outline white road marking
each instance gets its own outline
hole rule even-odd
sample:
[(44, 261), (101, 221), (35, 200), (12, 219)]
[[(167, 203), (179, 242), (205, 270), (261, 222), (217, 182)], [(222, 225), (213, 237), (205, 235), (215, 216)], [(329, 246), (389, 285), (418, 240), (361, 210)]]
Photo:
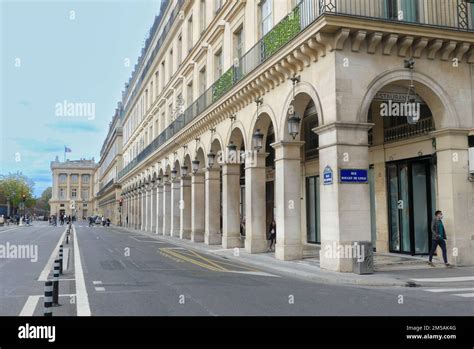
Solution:
[(59, 240), (56, 246), (51, 254), (49, 259), (39, 277), (37, 281), (46, 281), (48, 280), (48, 276), (53, 268), (53, 266), (54, 260), (58, 258), (59, 247), (64, 239), (65, 233), (66, 235), (66, 231), (65, 229)]
[(0, 234), (10, 231), (18, 229), (18, 227), (13, 227), (15, 228), (12, 228), (0, 231)]
[(464, 294), (455, 294), (453, 295), (467, 298), (472, 298), (474, 297), (474, 293), (468, 293)]
[(94, 286), (95, 285), (102, 284), (102, 281), (93, 281)]
[(105, 290), (105, 288), (103, 287), (95, 287), (95, 290), (99, 292), (104, 292)]
[(235, 273), (251, 275), (261, 276), (276, 277), (280, 277), (280, 276), (264, 272), (254, 271), (227, 271), (225, 272)]
[(41, 296), (29, 296), (19, 315), (20, 316), (31, 316), (33, 315), (36, 308), (38, 302)]
[(437, 293), (444, 292), (458, 292), (467, 291), (474, 291), (474, 288), (439, 288), (435, 289), (427, 289), (424, 291)]
[(456, 277), (436, 278), (430, 278), (416, 279), (412, 279), (410, 280), (421, 282), (457, 282), (470, 281), (474, 281), (474, 276), (470, 277)]
[(72, 224), (74, 243), (74, 260), (76, 281), (77, 305), (77, 316), (91, 316), (91, 312), (89, 304), (87, 291), (85, 283), (79, 248), (78, 240), (74, 224), (73, 226)]

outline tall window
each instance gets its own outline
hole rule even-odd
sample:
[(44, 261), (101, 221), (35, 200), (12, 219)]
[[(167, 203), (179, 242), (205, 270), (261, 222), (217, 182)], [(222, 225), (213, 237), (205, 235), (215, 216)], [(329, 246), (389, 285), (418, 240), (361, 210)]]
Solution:
[(162, 66), (161, 83), (161, 90), (163, 90), (165, 86), (165, 63), (167, 62), (163, 61), (162, 60), (161, 66)]
[(177, 42), (177, 61), (178, 67), (181, 63), (182, 59), (182, 36), (183, 35), (179, 34)]
[(222, 75), (223, 71), (223, 60), (222, 49), (215, 54), (214, 64), (215, 66), (215, 80), (216, 80)]
[(221, 0), (215, 0), (215, 8), (214, 10), (216, 14), (220, 9), (222, 7), (223, 1)]
[(187, 88), (187, 104), (188, 106), (192, 104), (194, 100), (193, 97), (193, 83), (192, 81), (188, 83)]
[(65, 192), (64, 188), (60, 188), (59, 191), (59, 199), (64, 200), (65, 198)]
[(81, 198), (84, 200), (88, 200), (89, 198), (89, 190), (87, 189), (82, 189), (81, 192)]
[(205, 92), (207, 84), (206, 77), (206, 68), (205, 66), (200, 70), (199, 75), (200, 84), (199, 87), (199, 91), (201, 95)]
[(75, 188), (74, 187), (71, 191), (71, 198), (77, 198), (77, 189)]
[(192, 50), (193, 46), (193, 18), (194, 17), (190, 16), (188, 21), (187, 30), (187, 40), (188, 52)]
[(234, 34), (233, 40), (234, 54), (234, 60), (235, 58), (239, 59), (242, 57), (243, 53), (243, 27), (241, 26)]
[(263, 0), (260, 6), (261, 6), (261, 32), (262, 36), (263, 36), (271, 30), (273, 25), (272, 12), (273, 4), (273, 0)]
[(201, 33), (205, 30), (206, 18), (206, 1), (204, 0), (200, 0), (200, 33)]
[(71, 182), (74, 183), (78, 183), (78, 174), (75, 174), (71, 175)]
[(170, 50), (169, 55), (169, 64), (168, 75), (168, 79), (171, 79), (173, 72), (173, 50)]
[(67, 179), (67, 174), (60, 174), (59, 177), (59, 183), (66, 183)]
[(168, 126), (173, 120), (173, 105), (174, 104), (170, 103), (168, 109), (169, 110), (168, 115)]
[(90, 182), (90, 175), (86, 174), (83, 174), (82, 177), (82, 183), (86, 184)]

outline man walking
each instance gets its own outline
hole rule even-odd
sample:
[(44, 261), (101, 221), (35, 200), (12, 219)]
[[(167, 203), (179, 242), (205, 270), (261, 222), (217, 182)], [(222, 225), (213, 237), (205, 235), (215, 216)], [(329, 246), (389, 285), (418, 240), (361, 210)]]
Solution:
[(446, 245), (447, 235), (442, 221), (443, 215), (441, 210), (437, 210), (431, 224), (432, 240), (432, 245), (431, 250), (429, 256), (429, 260), (428, 264), (433, 267), (432, 259), (438, 245), (441, 247), (442, 251), (443, 260), (446, 267), (451, 267), (447, 260), (447, 252)]

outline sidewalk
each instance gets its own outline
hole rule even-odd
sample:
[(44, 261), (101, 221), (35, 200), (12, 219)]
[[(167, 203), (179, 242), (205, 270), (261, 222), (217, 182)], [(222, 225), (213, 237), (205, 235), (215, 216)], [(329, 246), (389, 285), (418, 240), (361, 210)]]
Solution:
[[(152, 233), (121, 227), (114, 226), (114, 229), (125, 231), (134, 234), (138, 234), (173, 244), (202, 253), (212, 254), (236, 262), (246, 264), (265, 271), (325, 283), (358, 285), (359, 286), (395, 286), (399, 287), (414, 286), (410, 282), (411, 277), (403, 273), (394, 273), (387, 270), (377, 271), (373, 274), (369, 275), (360, 275), (349, 273), (342, 273), (321, 269), (319, 265), (319, 261), (315, 258), (309, 258), (301, 260), (291, 261), (283, 261), (276, 259), (274, 253), (249, 254), (242, 248), (238, 249), (238, 254), (235, 249), (224, 249), (219, 245), (207, 245), (203, 243), (197, 243), (175, 237), (158, 235)], [(411, 259), (410, 265), (418, 265), (417, 270), (421, 269), (438, 269), (427, 266), (425, 261), (417, 257)], [(377, 260), (387, 259), (386, 255), (382, 256), (376, 258), (376, 269), (379, 269), (381, 265), (377, 265)], [(401, 263), (400, 258), (405, 259), (406, 257), (396, 256), (396, 263)], [(439, 271), (445, 271), (445, 268), (440, 268)]]

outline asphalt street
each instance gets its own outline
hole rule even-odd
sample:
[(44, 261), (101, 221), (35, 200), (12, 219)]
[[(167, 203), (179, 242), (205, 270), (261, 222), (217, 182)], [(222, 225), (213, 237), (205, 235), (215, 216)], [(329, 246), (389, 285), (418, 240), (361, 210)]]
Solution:
[[(63, 300), (63, 306), (56, 308), (57, 315), (93, 315), (131, 316), (146, 315), (168, 316), (193, 315), (201, 316), (238, 315), (304, 315), (308, 316), (343, 315), (377, 315), (386, 316), (397, 315), (420, 316), (472, 315), (474, 311), (474, 298), (459, 296), (456, 290), (474, 288), (473, 283), (457, 283), (450, 288), (450, 284), (439, 282), (431, 283), (425, 287), (375, 287), (332, 284), (309, 281), (268, 270), (254, 268), (248, 265), (173, 244), (166, 241), (112, 227), (88, 227), (86, 222), (77, 222), (71, 243), (70, 268), (62, 277), (60, 290), (64, 300), (74, 297), (73, 307)], [(47, 264), (60, 240), (65, 227), (51, 227), (45, 224), (35, 222), (34, 226), (0, 230), (0, 244), (30, 244), (38, 246), (38, 260), (0, 259), (0, 315), (18, 315), (34, 305), (29, 311), (41, 316), (41, 298), (44, 282), (38, 281), (48, 268)]]

